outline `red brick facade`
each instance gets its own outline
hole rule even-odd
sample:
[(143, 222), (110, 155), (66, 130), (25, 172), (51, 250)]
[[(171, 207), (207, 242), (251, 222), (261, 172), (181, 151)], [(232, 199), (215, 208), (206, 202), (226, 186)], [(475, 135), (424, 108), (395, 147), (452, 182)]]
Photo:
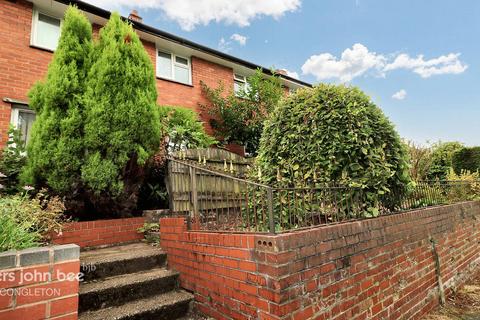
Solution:
[(161, 218), (161, 246), (168, 253), (168, 266), (180, 272), (181, 285), (195, 293), (196, 304), (199, 310), (217, 319), (275, 319), (279, 320), (332, 319), (338, 320), (385, 319), (421, 319), (423, 315), (439, 305), (439, 289), (435, 259), (435, 251), (439, 258), (441, 279), (447, 296), (470, 276), (480, 264), (480, 230), (478, 223), (480, 216), (480, 201), (432, 208), (366, 220), (315, 228), (308, 230), (271, 236), (265, 235), (195, 232), (188, 232), (183, 218)]
[[(37, 80), (41, 80), (45, 76), (48, 65), (52, 57), (52, 53), (47, 51), (36, 48), (30, 46), (30, 41), (32, 21), (32, 3), (22, 0), (14, 1), (0, 1), (0, 13), (2, 17), (0, 21), (0, 70), (0, 115), (0, 146), (5, 145), (11, 114), (11, 104), (3, 101), (4, 97), (28, 102), (27, 94), (29, 89)], [(224, 82), (226, 88), (233, 88), (233, 70), (223, 66), (192, 56), (191, 60), (192, 70), (192, 85), (186, 85), (157, 78), (158, 98), (158, 104), (163, 105), (184, 106), (199, 111), (199, 103), (206, 103), (205, 98), (201, 95), (200, 80), (213, 87), (220, 81)], [(156, 57), (155, 44), (144, 40), (144, 45), (155, 67)], [(99, 28), (94, 28), (96, 32)]]
[(102, 220), (78, 222), (73, 222), (65, 225), (61, 235), (53, 235), (53, 243), (58, 244), (76, 244), (82, 248), (87, 247), (91, 247), (111, 245), (139, 241), (144, 238), (143, 234), (137, 232), (138, 228), (142, 227), (145, 222), (145, 218), (141, 217), (137, 217), (135, 218), (131, 218), (107, 220)]

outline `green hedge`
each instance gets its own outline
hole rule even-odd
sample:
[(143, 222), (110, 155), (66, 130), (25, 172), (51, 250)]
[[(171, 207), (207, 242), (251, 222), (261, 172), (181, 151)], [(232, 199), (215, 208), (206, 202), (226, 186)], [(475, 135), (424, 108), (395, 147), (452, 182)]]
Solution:
[(428, 170), (427, 177), (428, 180), (445, 180), (449, 172), (452, 167), (452, 158), (454, 153), (464, 147), (462, 143), (458, 142), (438, 142), (433, 145), (432, 148), (431, 163)]
[(452, 160), (452, 166), (456, 174), (460, 174), (464, 169), (471, 172), (475, 172), (480, 169), (480, 147), (465, 147), (453, 153)]
[(365, 196), (365, 201), (368, 205), (367, 211), (374, 215), (378, 212), (377, 207), (379, 198), (395, 189), (397, 193), (406, 189), (411, 180), (408, 173), (407, 152), (392, 124), (371, 99), (358, 88), (341, 85), (322, 84), (310, 89), (303, 89), (281, 102), (265, 125), (256, 164), (262, 183), (292, 187), (317, 186), (333, 182), (360, 188)]

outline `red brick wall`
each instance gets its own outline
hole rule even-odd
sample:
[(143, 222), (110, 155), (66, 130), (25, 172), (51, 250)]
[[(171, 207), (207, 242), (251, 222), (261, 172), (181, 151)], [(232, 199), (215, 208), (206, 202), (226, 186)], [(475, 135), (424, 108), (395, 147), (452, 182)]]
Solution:
[[(0, 100), (6, 97), (28, 102), (27, 94), (29, 89), (35, 82), (44, 78), (49, 63), (52, 57), (52, 52), (30, 47), (30, 40), (32, 17), (32, 4), (24, 0), (18, 0), (14, 3), (9, 1), (0, 1), (0, 12), (2, 16), (0, 20), (0, 66)], [(204, 81), (208, 85), (213, 87), (217, 86), (219, 80), (224, 82), (226, 88), (233, 88), (233, 70), (204, 60), (193, 56), (191, 60), (192, 68), (192, 86), (185, 85), (157, 78), (158, 98), (157, 102), (162, 105), (184, 106), (199, 111), (198, 103), (206, 103), (201, 91), (200, 81)], [(0, 147), (6, 143), (8, 129), (10, 121), (11, 104), (0, 101)], [(144, 41), (144, 45), (155, 67), (156, 59), (155, 44)], [(98, 26), (94, 26), (95, 33), (98, 33)]]
[[(32, 4), (24, 0), (20, 0), (15, 3), (7, 1), (0, 1), (0, 11), (1, 15), (0, 24), (0, 67), (0, 100), (6, 97), (26, 101), (28, 89), (38, 80), (44, 77), (52, 54), (46, 51), (30, 48), (30, 40), (32, 16)], [(8, 129), (10, 121), (10, 104), (0, 101), (0, 147), (6, 143)]]
[(41, 262), (30, 265), (22, 266), (22, 262), (19, 258), (23, 251), (14, 252), (17, 256), (16, 266), (12, 268), (0, 268), (0, 320), (18, 320), (22, 319), (35, 320), (45, 319), (72, 320), (78, 319), (78, 296), (79, 284), (78, 277), (80, 270), (80, 264), (78, 256), (57, 262), (53, 259), (55, 247), (39, 250), (50, 250), (52, 258), (49, 262)]
[(53, 243), (58, 244), (68, 244), (73, 243), (83, 248), (88, 247), (111, 245), (131, 242), (143, 239), (143, 234), (137, 232), (137, 229), (143, 226), (146, 218), (140, 217), (134, 218), (116, 219), (79, 222), (74, 222), (67, 224), (61, 234), (53, 236)]
[(218, 319), (277, 319), (417, 319), (438, 305), (439, 292), (431, 238), (440, 258), (441, 274), (447, 296), (470, 276), (480, 261), (480, 201), (426, 209), (373, 219), (321, 227), (298, 232), (276, 235), (251, 235), (193, 232), (187, 232), (183, 219), (161, 219), (161, 245), (168, 254), (169, 267), (181, 272), (181, 285), (195, 292), (196, 304), (201, 311)]

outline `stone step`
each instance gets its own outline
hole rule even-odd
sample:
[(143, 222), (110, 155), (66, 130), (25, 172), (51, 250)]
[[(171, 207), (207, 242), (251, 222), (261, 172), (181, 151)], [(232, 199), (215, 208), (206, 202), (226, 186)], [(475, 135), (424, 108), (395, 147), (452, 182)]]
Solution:
[(159, 268), (146, 271), (141, 271), (136, 273), (119, 275), (103, 279), (99, 281), (94, 281), (82, 283), (80, 287), (79, 298), (79, 312), (82, 312), (117, 306), (127, 303), (133, 300), (141, 299), (156, 295), (170, 291), (175, 290), (177, 286), (178, 273), (164, 268)]
[(177, 290), (162, 294), (153, 296), (148, 298), (136, 300), (119, 306), (92, 311), (80, 314), (79, 316), (79, 320), (169, 320), (181, 318), (187, 314), (189, 310), (189, 304), (193, 299), (193, 295), (184, 291)]
[(81, 264), (81, 271), (84, 275), (83, 277), (84, 281), (88, 281), (110, 277), (123, 274), (135, 273), (144, 270), (148, 270), (165, 266), (166, 259), (166, 255), (160, 248), (151, 246), (144, 243), (136, 243), (132, 244), (104, 248), (87, 251), (83, 251), (80, 258)]

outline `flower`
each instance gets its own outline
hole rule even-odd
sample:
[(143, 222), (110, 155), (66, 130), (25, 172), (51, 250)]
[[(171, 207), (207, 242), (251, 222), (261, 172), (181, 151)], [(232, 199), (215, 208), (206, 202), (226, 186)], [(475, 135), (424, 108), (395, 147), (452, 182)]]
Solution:
[(6, 178), (7, 176), (1, 172), (0, 173), (0, 178)]
[(4, 185), (0, 184), (0, 190), (5, 188)]
[(34, 187), (27, 185), (22, 188), (26, 191), (29, 191), (34, 190)]

